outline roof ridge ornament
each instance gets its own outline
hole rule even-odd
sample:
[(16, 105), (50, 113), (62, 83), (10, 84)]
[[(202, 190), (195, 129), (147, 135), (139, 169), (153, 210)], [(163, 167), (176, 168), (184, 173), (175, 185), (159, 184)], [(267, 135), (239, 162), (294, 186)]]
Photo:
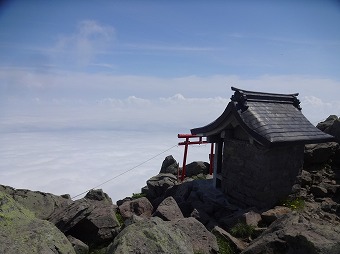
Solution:
[(242, 112), (248, 109), (247, 101), (248, 102), (262, 102), (273, 103), (292, 104), (296, 109), (301, 110), (300, 104), (300, 100), (296, 97), (300, 94), (296, 93), (292, 94), (282, 94), (270, 93), (256, 92), (244, 90), (233, 87), (230, 88), (234, 91), (234, 95), (231, 96), (231, 100), (237, 103), (236, 105), (237, 109), (241, 109), (243, 111)]
[(236, 106), (237, 110), (241, 110), (243, 112), (248, 109), (249, 106), (247, 104), (247, 97), (243, 92), (242, 90), (238, 90), (236, 91), (235, 91), (234, 95), (231, 96), (231, 101), (233, 101), (237, 103)]

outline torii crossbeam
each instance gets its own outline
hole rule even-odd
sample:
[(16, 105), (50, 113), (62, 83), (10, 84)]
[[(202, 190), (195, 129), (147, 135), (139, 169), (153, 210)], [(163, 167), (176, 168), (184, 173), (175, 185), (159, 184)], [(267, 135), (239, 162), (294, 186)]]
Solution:
[[(177, 143), (179, 144), (177, 145), (183, 145), (185, 146), (184, 151), (183, 164), (181, 176), (181, 181), (183, 181), (185, 177), (186, 173), (186, 163), (188, 150), (188, 146), (190, 145), (201, 144), (205, 144), (210, 143), (206, 141), (208, 140), (203, 140), (203, 138), (204, 137), (191, 134), (178, 134), (178, 138), (185, 138), (185, 141)], [(214, 147), (214, 143), (211, 143), (211, 149), (209, 159), (210, 157), (210, 163), (209, 174), (212, 175), (213, 171), (213, 167)], [(194, 141), (190, 141), (190, 138), (198, 138), (198, 140)], [(179, 177), (179, 172), (178, 174), (178, 179)]]

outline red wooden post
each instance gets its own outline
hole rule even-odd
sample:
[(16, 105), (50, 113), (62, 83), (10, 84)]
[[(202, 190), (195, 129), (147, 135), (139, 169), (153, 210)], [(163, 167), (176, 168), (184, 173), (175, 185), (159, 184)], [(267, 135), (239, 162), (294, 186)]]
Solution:
[[(202, 140), (203, 137), (190, 134), (178, 134), (178, 138), (183, 138), (187, 139), (183, 142), (179, 142), (178, 145), (183, 145), (185, 146), (184, 153), (183, 164), (181, 177), (181, 181), (183, 181), (185, 177), (186, 173), (186, 164), (188, 148), (189, 145), (200, 144), (205, 144), (209, 142)], [(197, 138), (200, 140), (196, 141), (192, 141), (188, 140), (191, 138)], [(179, 172), (178, 174), (178, 179), (179, 177)]]
[(210, 158), (210, 163), (209, 174), (211, 175), (213, 174), (213, 170), (214, 154), (214, 143), (211, 143), (211, 147)]
[(185, 143), (184, 155), (183, 162), (182, 172), (181, 177), (181, 181), (183, 181), (186, 173), (186, 165), (187, 153), (188, 149), (189, 137), (187, 137)]

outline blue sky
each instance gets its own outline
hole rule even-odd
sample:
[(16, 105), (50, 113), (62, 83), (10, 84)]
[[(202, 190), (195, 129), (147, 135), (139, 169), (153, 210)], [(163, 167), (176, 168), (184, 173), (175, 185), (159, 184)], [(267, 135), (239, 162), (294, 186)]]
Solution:
[(340, 4), (336, 1), (188, 1), (110, 1), (101, 1), (97, 3), (90, 1), (14, 1), (3, 4), (0, 19), (1, 53), (2, 57), (1, 66), (10, 66), (34, 68), (39, 71), (60, 71), (103, 72), (115, 75), (134, 75), (170, 77), (193, 75), (203, 76), (216, 75), (239, 75), (245, 77), (252, 77), (266, 74), (277, 75), (312, 75), (339, 79), (339, 49), (340, 33), (337, 25), (340, 21)]
[[(0, 2), (0, 138), (0, 156), (4, 158), (0, 168), (0, 179), (8, 179), (8, 184), (14, 185), (26, 167), (35, 172), (37, 181), (31, 180), (29, 187), (48, 190), (47, 186), (53, 186), (52, 181), (44, 180), (47, 184), (42, 188), (39, 177), (44, 170), (63, 172), (64, 166), (68, 171), (73, 167), (87, 168), (89, 164), (85, 155), (98, 154), (93, 160), (103, 160), (100, 141), (111, 140), (112, 136), (122, 132), (132, 139), (136, 132), (150, 145), (140, 150), (152, 150), (156, 155), (162, 147), (149, 144), (150, 133), (165, 133), (170, 144), (164, 144), (164, 149), (177, 142), (176, 135), (206, 124), (216, 119), (224, 110), (232, 93), (231, 86), (250, 90), (283, 93), (299, 93), (304, 115), (314, 124), (333, 114), (340, 114), (340, 2), (335, 0), (313, 1), (246, 1), (150, 1), (20, 1), (12, 0)], [(84, 150), (82, 140), (84, 131), (91, 132), (94, 151)], [(148, 157), (139, 150), (132, 150), (136, 164)], [(60, 150), (46, 152), (46, 147), (53, 147), (53, 141), (56, 146), (66, 147), (65, 154)], [(103, 162), (100, 167), (103, 175), (110, 170), (110, 166)], [(74, 139), (74, 148), (67, 136), (70, 132), (80, 139)], [(79, 188), (94, 184), (90, 181), (79, 183)], [(115, 154), (109, 154), (108, 161), (113, 162)], [(24, 187), (25, 178), (21, 179), (19, 187)], [(37, 138), (41, 144), (31, 147)], [(105, 147), (111, 150), (110, 144), (105, 142)], [(40, 159), (46, 155), (49, 160)], [(108, 137), (103, 139), (103, 131)], [(156, 144), (163, 144), (161, 139)]]

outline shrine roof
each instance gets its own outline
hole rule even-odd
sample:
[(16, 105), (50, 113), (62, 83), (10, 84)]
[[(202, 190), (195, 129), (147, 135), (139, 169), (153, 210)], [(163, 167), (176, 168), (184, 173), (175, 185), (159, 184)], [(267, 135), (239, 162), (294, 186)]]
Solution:
[(256, 92), (243, 90), (232, 87), (234, 94), (222, 115), (208, 125), (201, 127), (192, 129), (190, 133), (200, 136), (205, 136), (207, 137), (216, 135), (220, 133), (224, 130), (232, 128), (231, 119), (242, 127), (245, 132), (261, 144), (266, 146), (270, 146), (288, 143), (300, 143), (304, 144), (334, 141), (334, 137), (321, 131), (311, 124), (301, 112), (300, 102), (297, 97), (299, 93), (293, 94), (280, 94)]

